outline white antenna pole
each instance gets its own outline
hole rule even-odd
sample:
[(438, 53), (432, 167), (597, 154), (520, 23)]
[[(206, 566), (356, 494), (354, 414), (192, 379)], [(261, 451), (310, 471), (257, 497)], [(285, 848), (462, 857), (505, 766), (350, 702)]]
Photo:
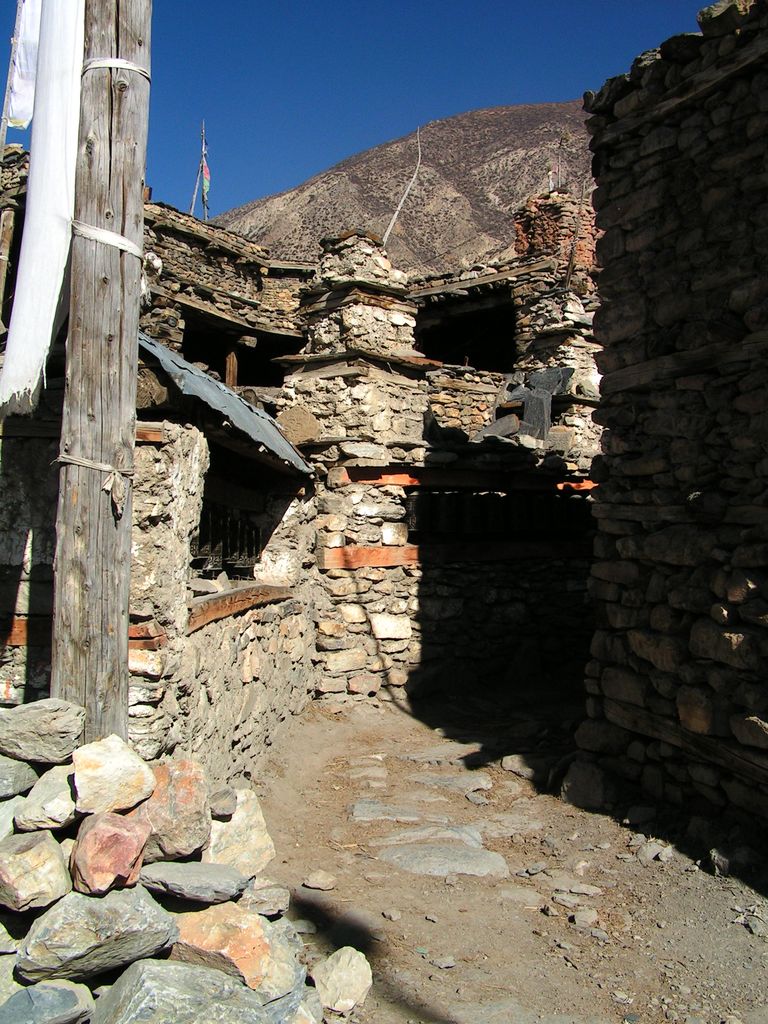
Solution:
[(417, 178), (421, 163), (420, 128), (417, 127), (417, 137), (418, 157), (416, 167), (412, 177), (407, 186), (384, 234), (382, 242), (385, 247), (390, 234), (400, 213), (408, 195)]
[(18, 48), (23, 0), (17, 0), (17, 8), (14, 31), (11, 41), (11, 53), (2, 112), (2, 119), (0, 123), (0, 160), (3, 158), (8, 125), (11, 89), (15, 61)]

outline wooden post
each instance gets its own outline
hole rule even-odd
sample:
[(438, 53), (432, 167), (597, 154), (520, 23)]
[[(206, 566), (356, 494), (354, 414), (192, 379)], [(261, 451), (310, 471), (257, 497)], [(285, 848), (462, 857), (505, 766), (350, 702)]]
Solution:
[(237, 386), (238, 380), (238, 358), (236, 346), (232, 346), (227, 353), (225, 363), (225, 381), (226, 386), (231, 388)]
[[(128, 614), (131, 526), (131, 477), (133, 464), (141, 258), (102, 239), (94, 240), (74, 232), (65, 400), (61, 441), (61, 469), (57, 529), (51, 694), (86, 706), (86, 737), (88, 741), (112, 733), (126, 737), (128, 717)], [(122, 236), (140, 250), (143, 236), (143, 197), (149, 94), (149, 80), (132, 68), (112, 66), (87, 69), (83, 75), (74, 221)], [(149, 70), (151, 0), (85, 0), (85, 61), (118, 59)], [(101, 467), (116, 467), (117, 490), (105, 491), (111, 474)], [(122, 485), (126, 485), (122, 509), (115, 505)]]

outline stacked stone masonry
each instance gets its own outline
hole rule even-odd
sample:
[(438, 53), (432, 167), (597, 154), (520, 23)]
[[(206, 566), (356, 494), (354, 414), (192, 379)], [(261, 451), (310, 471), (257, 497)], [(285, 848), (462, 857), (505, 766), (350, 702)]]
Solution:
[(587, 678), (589, 713), (595, 724), (582, 734), (583, 743), (610, 768), (667, 801), (692, 803), (711, 813), (727, 805), (768, 817), (768, 435), (768, 288), (764, 269), (768, 250), (768, 177), (765, 172), (768, 113), (768, 3), (724, 0), (699, 14), (701, 33), (676, 36), (636, 60), (629, 73), (609, 81), (597, 95), (586, 96), (594, 157), (601, 308), (595, 318), (603, 396), (597, 419), (606, 429), (595, 475), (600, 484), (595, 510), (598, 530), (590, 588), (599, 616)]

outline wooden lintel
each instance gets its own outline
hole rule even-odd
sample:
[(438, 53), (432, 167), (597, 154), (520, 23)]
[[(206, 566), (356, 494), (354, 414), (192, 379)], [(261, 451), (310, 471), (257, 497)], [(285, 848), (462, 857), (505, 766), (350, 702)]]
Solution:
[(201, 596), (190, 601), (187, 628), (187, 635), (214, 621), (260, 606), (285, 600), (292, 596), (292, 590), (280, 587), (261, 585), (250, 585), (236, 588), (218, 594)]
[(661, 381), (684, 375), (716, 370), (724, 363), (748, 362), (768, 351), (768, 330), (748, 335), (739, 343), (714, 344), (691, 350), (673, 353), (606, 373), (602, 378), (600, 387), (603, 397), (634, 388), (647, 386), (654, 387)]
[(475, 563), (537, 559), (587, 558), (591, 555), (589, 545), (571, 542), (558, 543), (540, 542), (465, 542), (453, 544), (439, 544), (369, 547), (354, 545), (332, 548), (322, 548), (317, 552), (318, 566), (321, 570), (336, 569), (354, 569), (368, 567), (386, 568), (408, 565), (442, 565), (456, 563)]
[(605, 715), (607, 720), (629, 731), (670, 744), (705, 762), (712, 762), (739, 776), (764, 785), (768, 782), (768, 757), (764, 752), (745, 748), (720, 737), (702, 735), (690, 732), (674, 721), (662, 718), (644, 709), (607, 698), (604, 702)]
[(159, 650), (167, 645), (167, 635), (163, 632), (161, 635), (153, 637), (137, 638), (129, 638), (128, 644), (129, 650), (147, 650), (154, 651)]
[[(28, 438), (57, 439), (60, 435), (60, 424), (58, 420), (37, 420), (25, 417), (9, 417), (0, 423), (0, 438)], [(158, 422), (138, 422), (136, 426), (136, 443), (164, 443), (168, 440), (163, 424)]]

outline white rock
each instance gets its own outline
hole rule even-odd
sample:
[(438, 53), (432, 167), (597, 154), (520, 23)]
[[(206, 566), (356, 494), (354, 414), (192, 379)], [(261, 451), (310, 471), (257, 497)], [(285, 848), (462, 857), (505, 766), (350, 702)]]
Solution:
[(250, 878), (262, 871), (275, 855), (275, 848), (267, 829), (258, 799), (252, 791), (242, 789), (237, 791), (237, 808), (229, 821), (212, 821), (210, 843), (203, 855), (203, 862), (231, 865)]
[(74, 752), (73, 757), (75, 771), (76, 807), (81, 813), (95, 813), (130, 809), (151, 795), (156, 785), (155, 774), (119, 736), (113, 735), (105, 739), (87, 744)]
[(324, 1008), (345, 1014), (351, 1012), (354, 1007), (363, 1003), (372, 985), (372, 974), (370, 966), (365, 956), (354, 948), (347, 946), (339, 949), (330, 956), (316, 965), (312, 971), (312, 977)]
[(410, 639), (412, 635), (411, 620), (406, 616), (397, 616), (385, 613), (371, 613), (370, 618), (372, 633), (378, 639)]
[(50, 832), (42, 831), (29, 834), (12, 835), (0, 842), (0, 905), (16, 911), (48, 906), (69, 892), (73, 886), (60, 848)]

